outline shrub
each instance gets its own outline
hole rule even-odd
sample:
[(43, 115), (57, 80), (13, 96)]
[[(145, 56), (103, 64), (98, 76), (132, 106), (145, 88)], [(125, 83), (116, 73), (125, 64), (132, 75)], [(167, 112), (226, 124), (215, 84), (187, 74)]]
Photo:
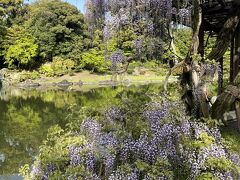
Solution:
[(160, 76), (164, 76), (165, 77), (169, 70), (168, 65), (164, 64), (160, 64), (160, 65), (157, 70), (156, 73), (156, 75)]
[(144, 67), (148, 69), (153, 70), (157, 69), (159, 65), (158, 64), (156, 60), (151, 60), (153, 61), (148, 61), (143, 64)]
[(73, 60), (69, 59), (65, 59), (67, 60), (64, 60), (63, 65), (64, 63), (64, 67), (68, 73), (69, 72), (70, 72), (75, 68), (76, 64)]
[(58, 76), (61, 75), (68, 73), (69, 73), (73, 70), (75, 66), (75, 62), (73, 60), (69, 59), (64, 59), (60, 57), (54, 57), (51, 66), (54, 72), (54, 74)]
[(138, 61), (134, 61), (130, 63), (128, 68), (127, 73), (132, 74), (134, 72), (135, 68), (142, 66), (142, 63)]
[(69, 59), (64, 59), (60, 57), (54, 57), (52, 63), (47, 63), (41, 66), (39, 70), (42, 73), (48, 76), (59, 76), (72, 72), (75, 67), (76, 63), (73, 60)]
[(102, 73), (106, 72), (109, 68), (110, 66), (110, 62), (107, 62), (105, 59), (105, 57), (103, 51), (99, 51), (99, 50), (93, 48), (86, 52), (82, 53), (81, 58), (80, 67), (83, 68), (96, 72)]
[(54, 57), (52, 62), (51, 64), (51, 68), (52, 68), (55, 75), (63, 75), (64, 73), (65, 68), (63, 64), (64, 59), (60, 57)]
[(3, 43), (3, 47), (4, 51), (3, 53), (5, 61), (4, 64), (7, 64), (9, 68), (16, 67), (22, 67), (26, 68), (27, 67), (31, 67), (35, 62), (34, 63), (35, 58), (37, 55), (38, 46), (35, 42), (35, 41), (34, 37), (30, 34), (25, 31), (27, 30), (20, 26), (16, 25), (15, 25), (10, 28), (9, 28), (5, 39)]
[(42, 67), (39, 68), (39, 72), (42, 74), (46, 75), (46, 76), (50, 77), (54, 76), (54, 71), (51, 66), (51, 63), (46, 63), (40, 66)]
[(29, 79), (34, 80), (40, 77), (39, 73), (36, 71), (31, 71), (33, 72), (27, 71), (22, 71), (20, 75), (20, 77), (19, 81), (22, 82)]

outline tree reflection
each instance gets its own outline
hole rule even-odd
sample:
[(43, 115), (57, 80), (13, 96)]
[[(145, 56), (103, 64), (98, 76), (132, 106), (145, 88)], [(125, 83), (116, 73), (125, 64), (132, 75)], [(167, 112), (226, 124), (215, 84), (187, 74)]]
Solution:
[(159, 92), (159, 86), (150, 86), (143, 86), (140, 88), (136, 86), (124, 87), (120, 86), (115, 88), (109, 87), (94, 89), (84, 92), (74, 92), (55, 90), (46, 91), (30, 90), (22, 90), (18, 89), (3, 91), (5, 92), (1, 94), (0, 105), (0, 174), (12, 174), (17, 173), (20, 166), (27, 163), (31, 163), (38, 152), (38, 149), (42, 142), (46, 137), (47, 132), (50, 127), (57, 124), (64, 128), (67, 123), (77, 121), (84, 115), (86, 116), (93, 115), (96, 113), (103, 112), (108, 106), (117, 105), (125, 98), (138, 100), (140, 104), (143, 100), (143, 95), (147, 96), (147, 91), (155, 92)]

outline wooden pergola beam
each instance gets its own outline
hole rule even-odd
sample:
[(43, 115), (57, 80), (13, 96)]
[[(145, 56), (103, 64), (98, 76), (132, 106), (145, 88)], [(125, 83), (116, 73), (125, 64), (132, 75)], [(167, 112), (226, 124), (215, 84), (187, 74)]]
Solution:
[(239, 71), (240, 67), (240, 24), (239, 24), (235, 32), (234, 38), (232, 39), (231, 48), (231, 52), (230, 69), (230, 82), (233, 82)]

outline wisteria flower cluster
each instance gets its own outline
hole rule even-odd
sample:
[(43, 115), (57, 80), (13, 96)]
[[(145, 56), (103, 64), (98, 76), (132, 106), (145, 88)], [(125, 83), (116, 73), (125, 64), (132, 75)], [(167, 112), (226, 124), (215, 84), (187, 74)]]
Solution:
[(105, 118), (110, 121), (117, 122), (122, 122), (124, 119), (124, 115), (123, 110), (122, 110), (118, 107), (114, 106), (109, 108), (105, 111)]
[(110, 60), (111, 60), (113, 64), (117, 64), (122, 63), (126, 60), (126, 58), (123, 51), (119, 50), (117, 51), (111, 54), (113, 55), (110, 56)]
[[(65, 150), (68, 154), (63, 164), (60, 165), (56, 162), (49, 160), (44, 167), (40, 161), (41, 166), (34, 166), (31, 173), (35, 178), (42, 174), (42, 179), (48, 179), (54, 175), (56, 171), (68, 179), (107, 179), (111, 180), (124, 179), (134, 180), (143, 179), (172, 179), (182, 177), (190, 179), (202, 178), (206, 175), (223, 180), (239, 178), (240, 160), (239, 156), (235, 154), (231, 154), (221, 142), (221, 135), (217, 127), (209, 128), (204, 124), (191, 119), (183, 114), (171, 113), (177, 109), (182, 112), (179, 103), (164, 100), (160, 102), (154, 102), (146, 104), (146, 109), (141, 114), (143, 120), (148, 126), (149, 131), (142, 131), (139, 137), (133, 137), (131, 132), (123, 129), (116, 131), (109, 131), (104, 128), (105, 124), (101, 124), (95, 119), (89, 118), (82, 122), (77, 135), (86, 137), (86, 142), (79, 145), (69, 145)], [(124, 112), (116, 107), (112, 107), (104, 113), (104, 117), (109, 122), (123, 123), (122, 119), (125, 118)]]
[(116, 51), (111, 54), (109, 58), (111, 63), (111, 70), (114, 72), (119, 70), (119, 66), (124, 63), (126, 62), (126, 56), (125, 56), (123, 51), (122, 50), (118, 50)]

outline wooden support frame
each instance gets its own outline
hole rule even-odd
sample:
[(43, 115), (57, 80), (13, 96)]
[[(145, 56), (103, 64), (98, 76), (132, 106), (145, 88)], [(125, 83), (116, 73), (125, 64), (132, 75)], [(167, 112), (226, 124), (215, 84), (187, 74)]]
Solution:
[(233, 82), (238, 73), (240, 69), (240, 24), (239, 24), (235, 32), (235, 34), (231, 44), (231, 52), (230, 69), (230, 82), (234, 83)]
[[(240, 23), (237, 28), (235, 33), (234, 44), (234, 48), (233, 53), (234, 51), (233, 58), (233, 81), (238, 74), (240, 69)], [(240, 131), (240, 100), (238, 99), (236, 99), (235, 104), (235, 108), (236, 112), (237, 120), (238, 131)]]
[(240, 100), (237, 99), (235, 102), (235, 106), (237, 121), (238, 130), (240, 133)]
[(230, 49), (231, 47), (230, 52), (230, 82), (233, 83), (234, 79), (234, 73), (233, 75), (234, 71), (234, 65), (233, 61), (234, 53), (234, 36), (233, 39), (232, 38)]
[(218, 73), (218, 95), (220, 95), (223, 91), (223, 75), (224, 77), (223, 72), (224, 74), (223, 69), (223, 57), (219, 59), (219, 67), (221, 72), (220, 73), (219, 75)]
[(240, 24), (239, 24), (236, 30), (235, 36), (234, 49), (234, 58), (233, 60), (235, 65), (234, 70), (234, 80), (235, 78), (239, 72), (240, 66), (239, 68), (240, 64)]

